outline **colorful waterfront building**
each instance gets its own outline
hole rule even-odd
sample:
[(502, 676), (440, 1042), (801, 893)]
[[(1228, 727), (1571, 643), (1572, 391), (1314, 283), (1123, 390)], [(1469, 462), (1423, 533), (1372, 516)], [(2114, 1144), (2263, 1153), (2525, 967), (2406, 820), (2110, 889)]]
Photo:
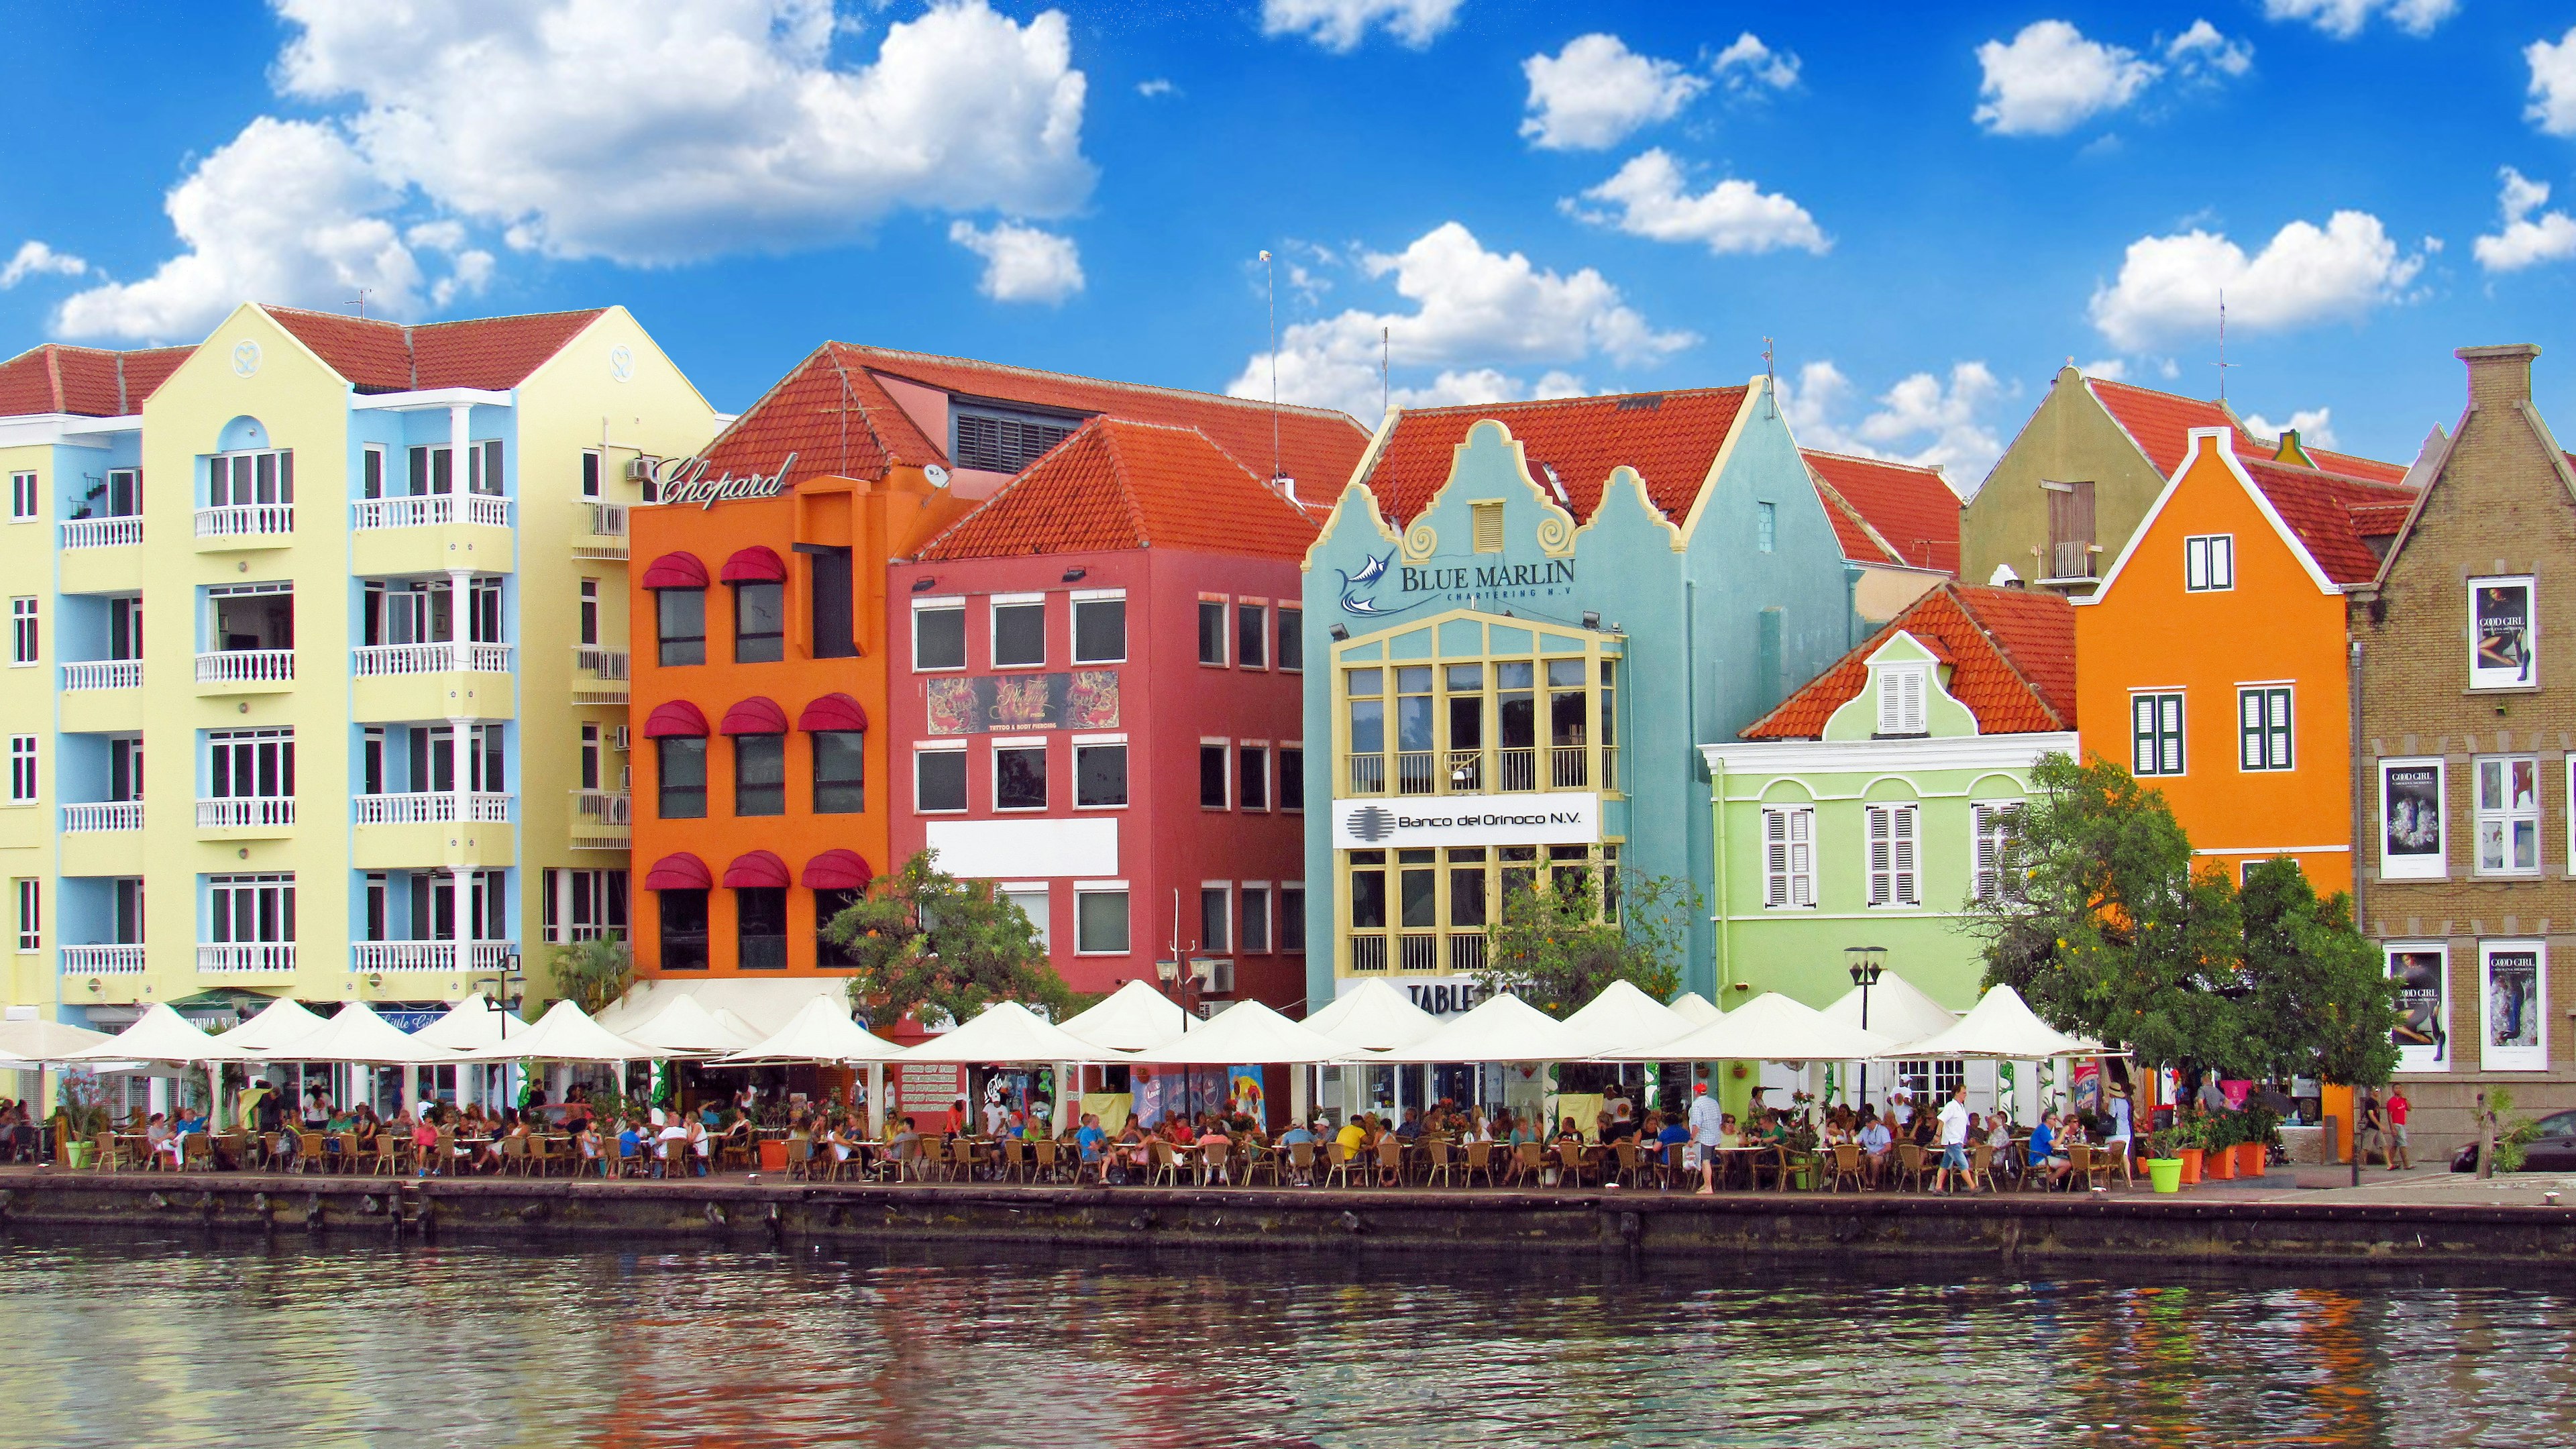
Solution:
[[(1393, 979), (1435, 1011), (1465, 1006), (1503, 893), (1576, 873), (1562, 887), (1596, 889), (1623, 870), (1684, 881), (1714, 900), (1711, 795), (1697, 745), (1748, 726), (1853, 644), (1852, 576), (1826, 507), (1763, 378), (1741, 387), (1392, 412), (1307, 558), (1304, 591), (1308, 680), (1304, 737), (1325, 763), (1307, 779), (1308, 1001), (1319, 1005), (1360, 980)], [(1714, 932), (1702, 911), (1689, 922), (1686, 987), (1714, 992)]]
[(7, 827), (51, 842), (52, 859), (21, 885), (21, 947), (51, 961), (49, 981), (18, 972), (15, 987), (72, 1018), (110, 1026), (146, 1003), (201, 995), (448, 1002), (519, 967), (544, 995), (547, 940), (614, 928), (621, 911), (626, 843), (612, 746), (626, 718), (622, 617), (630, 459), (693, 450), (713, 431), (714, 413), (622, 308), (418, 326), (244, 304), (151, 389), (128, 355), (126, 416), (109, 447), (32, 459), (23, 488), (48, 557), (18, 578), (46, 581), (30, 605), (47, 727), (10, 743), (49, 797)]
[(1890, 460), (1809, 449), (1801, 452), (1843, 549), (1847, 565), (1860, 571), (1853, 587), (1853, 614), (1864, 627), (1885, 623), (1942, 581), (1959, 576), (1961, 501), (1939, 469)]
[[(1290, 580), (1253, 585), (1275, 542), (1199, 560), (1236, 513), (1218, 504), (1244, 477), (1262, 479), (1273, 527), (1295, 527), (1294, 476), (1346, 478), (1367, 436), (1344, 414), (831, 342), (798, 365), (695, 459), (664, 464), (661, 502), (636, 512), (635, 682), (639, 969), (655, 991), (685, 989), (710, 999), (841, 968), (819, 928), (876, 873), (922, 844), (940, 847), (946, 867), (997, 879), (1032, 909), (1069, 978), (1103, 982), (1150, 973), (1165, 913), (1126, 899), (1128, 948), (1082, 952), (1108, 930), (1114, 893), (1172, 888), (1135, 825), (1141, 806), (1080, 805), (1084, 764), (1105, 773), (1121, 731), (1178, 757), (1139, 759), (1130, 788), (1171, 815), (1168, 797), (1197, 786), (1199, 733), (1224, 738), (1239, 771), (1246, 739), (1288, 744), (1298, 737), (1293, 701), (1256, 726), (1237, 696), (1287, 688), (1276, 668), (1248, 671), (1227, 622), (1228, 676), (1216, 686), (1195, 662), (1200, 592), (1231, 600), (1228, 621), (1295, 594)], [(1203, 860), (1194, 848), (1184, 922), (1200, 944), (1201, 878), (1234, 882), (1229, 927), (1239, 940), (1242, 881), (1288, 888), (1294, 871)], [(1067, 466), (1014, 501), (1013, 480), (1062, 447)], [(1045, 807), (995, 806), (1005, 765), (1013, 791), (1044, 790)], [(1234, 813), (1193, 830), (1171, 823), (1174, 845), (1231, 828)], [(1068, 441), (1097, 417), (1146, 425), (1092, 433), (1077, 450)], [(998, 510), (975, 528), (952, 527), (990, 499)], [(955, 556), (912, 562), (943, 535)], [(1174, 429), (1200, 442), (1176, 451)]]

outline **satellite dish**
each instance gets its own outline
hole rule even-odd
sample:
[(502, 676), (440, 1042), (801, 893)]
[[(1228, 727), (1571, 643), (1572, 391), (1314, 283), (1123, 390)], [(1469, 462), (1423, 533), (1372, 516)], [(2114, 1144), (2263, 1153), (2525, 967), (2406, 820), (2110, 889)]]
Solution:
[(939, 464), (929, 464), (924, 467), (923, 472), (925, 478), (934, 488), (946, 488), (951, 480), (949, 470)]

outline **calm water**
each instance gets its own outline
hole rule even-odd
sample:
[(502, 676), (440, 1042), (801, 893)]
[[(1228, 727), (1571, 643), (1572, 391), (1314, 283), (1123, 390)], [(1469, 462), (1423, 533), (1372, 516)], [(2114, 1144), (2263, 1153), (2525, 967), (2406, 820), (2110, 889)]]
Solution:
[(2384, 1278), (2160, 1278), (2083, 1274), (1925, 1286), (1888, 1271), (1873, 1280), (1586, 1262), (1533, 1266), (1453, 1258), (1334, 1259), (904, 1251), (537, 1256), (470, 1248), (311, 1247), (282, 1237), (275, 1246), (0, 1241), (0, 1328), (8, 1345), (0, 1445), (1006, 1445), (1930, 1445), (1979, 1442), (2084, 1445), (2564, 1445), (2576, 1439), (2576, 1287)]

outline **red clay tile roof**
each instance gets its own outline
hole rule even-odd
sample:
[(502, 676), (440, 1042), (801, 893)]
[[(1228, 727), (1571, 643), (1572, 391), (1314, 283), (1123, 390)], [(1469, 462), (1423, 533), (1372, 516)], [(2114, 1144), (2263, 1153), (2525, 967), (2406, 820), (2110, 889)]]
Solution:
[[(2119, 423), (2162, 476), (2169, 478), (2188, 452), (2188, 433), (2196, 427), (2229, 427), (2237, 433), (2237, 452), (2240, 457), (2269, 457), (2278, 450), (2279, 439), (2260, 439), (2247, 432), (2223, 403), (2193, 399), (2119, 382), (2087, 377), (2086, 384), (2107, 412)], [(2384, 483), (2397, 483), (2407, 475), (2407, 467), (2310, 446), (2301, 444), (2319, 471)]]
[[(789, 486), (821, 475), (876, 480), (892, 465), (950, 464), (947, 437), (931, 438), (898, 403), (882, 379), (913, 383), (955, 396), (1198, 430), (1257, 478), (1271, 476), (1274, 412), (1266, 402), (1131, 383), (1106, 381), (986, 362), (831, 342), (804, 359), (717, 437), (705, 454), (712, 472), (770, 473), (794, 452)], [(1346, 414), (1326, 409), (1285, 406), (1276, 409), (1278, 466), (1308, 497), (1329, 499), (1344, 485), (1368, 445), (1368, 433)]]
[(2393, 532), (2415, 497), (2414, 491), (2394, 484), (2373, 484), (2333, 474), (2240, 455), (2239, 462), (2332, 582), (2345, 585), (2369, 582), (2378, 572), (2381, 557), (2364, 542), (2365, 533), (2355, 514), (2356, 507), (2370, 509), (2372, 527), (2380, 526), (2386, 509), (2398, 509), (2396, 521), (2386, 523), (2384, 532)]
[(1301, 560), (1317, 532), (1314, 522), (1195, 429), (1174, 428), (1111, 418), (1095, 418), (918, 552), (921, 559), (957, 559), (1156, 547)]
[(503, 391), (518, 385), (600, 315), (604, 308), (412, 325), (266, 305), (261, 309), (364, 394), (456, 387)]
[(117, 351), (45, 343), (0, 364), (0, 417), (52, 413), (106, 417), (130, 416), (139, 412), (143, 402), (194, 350), (188, 347)]
[[(1960, 500), (1936, 470), (1902, 463), (1806, 449), (1801, 452), (1820, 482), (1820, 491), (1834, 495), (1867, 522), (1879, 540), (1894, 549), (1897, 562), (1956, 574), (1960, 558)], [(1846, 558), (1868, 559), (1881, 552), (1874, 544), (1868, 552), (1855, 552), (1839, 519), (1836, 531), (1844, 537)]]
[(1880, 537), (1852, 506), (1819, 477), (1816, 481), (1816, 490), (1847, 561), (1869, 564), (1897, 564), (1903, 562), (1893, 548)]
[(1423, 510), (1450, 476), (1453, 452), (1477, 420), (1499, 420), (1523, 446), (1531, 474), (1543, 489), (1550, 486), (1550, 469), (1568, 507), (1579, 522), (1591, 518), (1611, 472), (1623, 464), (1639, 472), (1651, 501), (1676, 524), (1688, 514), (1747, 394), (1747, 388), (1737, 387), (1405, 410), (1399, 414), (1366, 480), (1387, 518), (1400, 526)]
[(1867, 684), (1867, 659), (1899, 630), (1910, 633), (1952, 666), (1947, 691), (1973, 713), (1983, 734), (2066, 731), (2075, 725), (2075, 651), (2072, 606), (2064, 597), (2042, 591), (1991, 588), (1946, 582), (1934, 588), (1741, 735), (1745, 739), (1818, 739), (1833, 712), (1860, 694)]
[(2355, 532), (2364, 539), (2392, 537), (2399, 531), (2412, 507), (2411, 500), (2382, 503), (2359, 503), (2349, 506)]
[(2320, 470), (2377, 482), (2395, 484), (2403, 481), (2410, 470), (2407, 466), (2319, 448), (2303, 442), (2302, 447)]

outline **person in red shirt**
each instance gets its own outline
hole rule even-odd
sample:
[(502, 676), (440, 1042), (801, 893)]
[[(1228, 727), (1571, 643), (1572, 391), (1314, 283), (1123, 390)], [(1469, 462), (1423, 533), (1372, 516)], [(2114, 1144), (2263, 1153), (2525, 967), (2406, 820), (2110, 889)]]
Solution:
[(2411, 1168), (2411, 1151), (2407, 1124), (2410, 1105), (2400, 1086), (2393, 1085), (2384, 1105), (2392, 1139), (2388, 1155), (2390, 1169)]

